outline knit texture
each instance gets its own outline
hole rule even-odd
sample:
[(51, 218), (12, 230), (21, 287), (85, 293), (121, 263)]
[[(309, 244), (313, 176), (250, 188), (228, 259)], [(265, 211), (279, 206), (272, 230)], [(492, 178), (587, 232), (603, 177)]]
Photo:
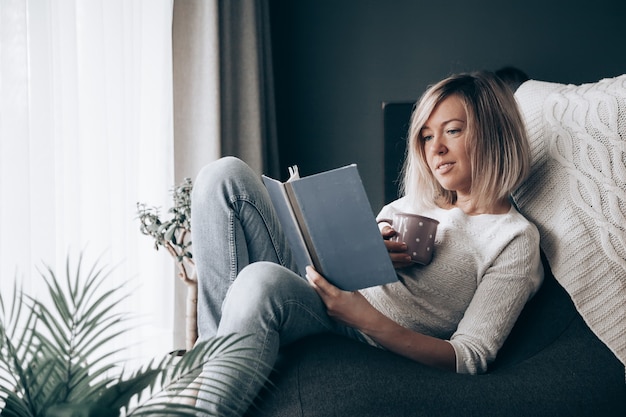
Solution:
[(457, 360), (457, 373), (484, 373), (508, 335), (525, 303), (539, 287), (543, 276), (539, 252), (539, 234), (535, 226), (531, 224), (513, 208), (507, 214), (469, 216), (457, 208), (449, 210), (434, 208), (417, 210), (409, 204), (407, 198), (401, 198), (384, 207), (377, 218), (391, 218), (394, 212), (418, 213), (440, 221), (436, 234), (433, 261), (427, 266), (417, 265), (397, 271), (401, 281), (360, 291), (377, 310), (406, 328), (443, 339), (449, 339), (455, 351)]
[(532, 171), (530, 177), (513, 195), (521, 212), (538, 226), (541, 237), (541, 244), (555, 277), (568, 292), (581, 315), (592, 330), (613, 352), (626, 365), (626, 74), (618, 77), (578, 86), (528, 80), (517, 90), (516, 96), (525, 120), (532, 149)]

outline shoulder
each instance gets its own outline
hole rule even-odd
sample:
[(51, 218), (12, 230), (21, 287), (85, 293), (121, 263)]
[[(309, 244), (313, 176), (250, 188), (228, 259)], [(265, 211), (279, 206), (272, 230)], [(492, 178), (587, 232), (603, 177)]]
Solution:
[(521, 264), (528, 262), (532, 259), (533, 263), (538, 262), (540, 251), (540, 235), (537, 227), (514, 208), (513, 208), (506, 214), (496, 216), (497, 218), (490, 230), (497, 236), (494, 241), (502, 255), (508, 254), (515, 257), (512, 262), (516, 260)]
[(506, 214), (506, 221), (503, 222), (500, 230), (508, 237), (502, 241), (501, 251), (494, 266), (498, 266), (494, 269), (504, 276), (515, 277), (523, 281), (527, 284), (531, 294), (535, 293), (542, 282), (544, 273), (541, 261), (540, 239), (540, 235), (536, 226), (513, 208), (510, 212)]
[(522, 236), (538, 246), (539, 246), (540, 235), (538, 229), (535, 224), (522, 215), (513, 205), (510, 211), (505, 215), (508, 220), (504, 223), (511, 229), (517, 232), (516, 235)]
[(387, 218), (391, 216), (395, 213), (402, 212), (413, 213), (417, 213), (418, 210), (411, 203), (409, 198), (405, 196), (395, 200), (385, 205), (380, 211), (376, 219)]

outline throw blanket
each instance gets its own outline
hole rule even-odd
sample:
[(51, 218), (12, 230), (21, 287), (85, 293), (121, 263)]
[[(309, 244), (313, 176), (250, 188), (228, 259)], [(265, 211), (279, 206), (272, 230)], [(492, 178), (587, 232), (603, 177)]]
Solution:
[(622, 363), (626, 364), (626, 75), (579, 86), (533, 81), (526, 82), (515, 93), (525, 120), (533, 153), (532, 172), (528, 180), (515, 192), (513, 197), (521, 212), (538, 226), (542, 241), (541, 245), (555, 277), (570, 295), (579, 312), (593, 332), (612, 350)]

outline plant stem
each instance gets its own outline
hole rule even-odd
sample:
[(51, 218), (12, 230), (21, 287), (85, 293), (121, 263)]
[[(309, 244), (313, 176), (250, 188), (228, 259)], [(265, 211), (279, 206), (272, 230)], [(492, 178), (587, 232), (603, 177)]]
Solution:
[(170, 242), (166, 242), (164, 246), (170, 254), (175, 260), (179, 271), (178, 276), (187, 286), (186, 311), (186, 349), (190, 350), (196, 342), (198, 336), (197, 331), (197, 300), (198, 296), (197, 275), (195, 265), (192, 260), (186, 257), (182, 257), (182, 260), (178, 261), (179, 255), (176, 250)]
[(194, 268), (193, 284), (188, 284), (187, 287), (186, 312), (186, 348), (188, 351), (192, 349), (198, 337), (197, 330), (197, 310), (198, 292), (198, 288), (195, 270)]

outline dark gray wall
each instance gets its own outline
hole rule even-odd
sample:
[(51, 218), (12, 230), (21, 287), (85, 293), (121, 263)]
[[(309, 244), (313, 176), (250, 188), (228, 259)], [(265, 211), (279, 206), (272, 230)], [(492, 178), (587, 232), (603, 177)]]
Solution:
[(282, 167), (298, 163), (304, 175), (357, 162), (373, 207), (377, 211), (383, 203), (382, 132), (381, 102), (386, 101), (407, 101), (417, 99), (428, 85), (454, 72), (488, 69), (494, 70), (506, 65), (513, 65), (526, 71), (532, 78), (547, 81), (579, 84), (626, 73), (626, 2), (622, 0), (598, 0), (591, 2), (532, 0), (507, 4), (501, 0), (464, 1), (370, 0), (272, 0), (272, 22), (278, 125)]

